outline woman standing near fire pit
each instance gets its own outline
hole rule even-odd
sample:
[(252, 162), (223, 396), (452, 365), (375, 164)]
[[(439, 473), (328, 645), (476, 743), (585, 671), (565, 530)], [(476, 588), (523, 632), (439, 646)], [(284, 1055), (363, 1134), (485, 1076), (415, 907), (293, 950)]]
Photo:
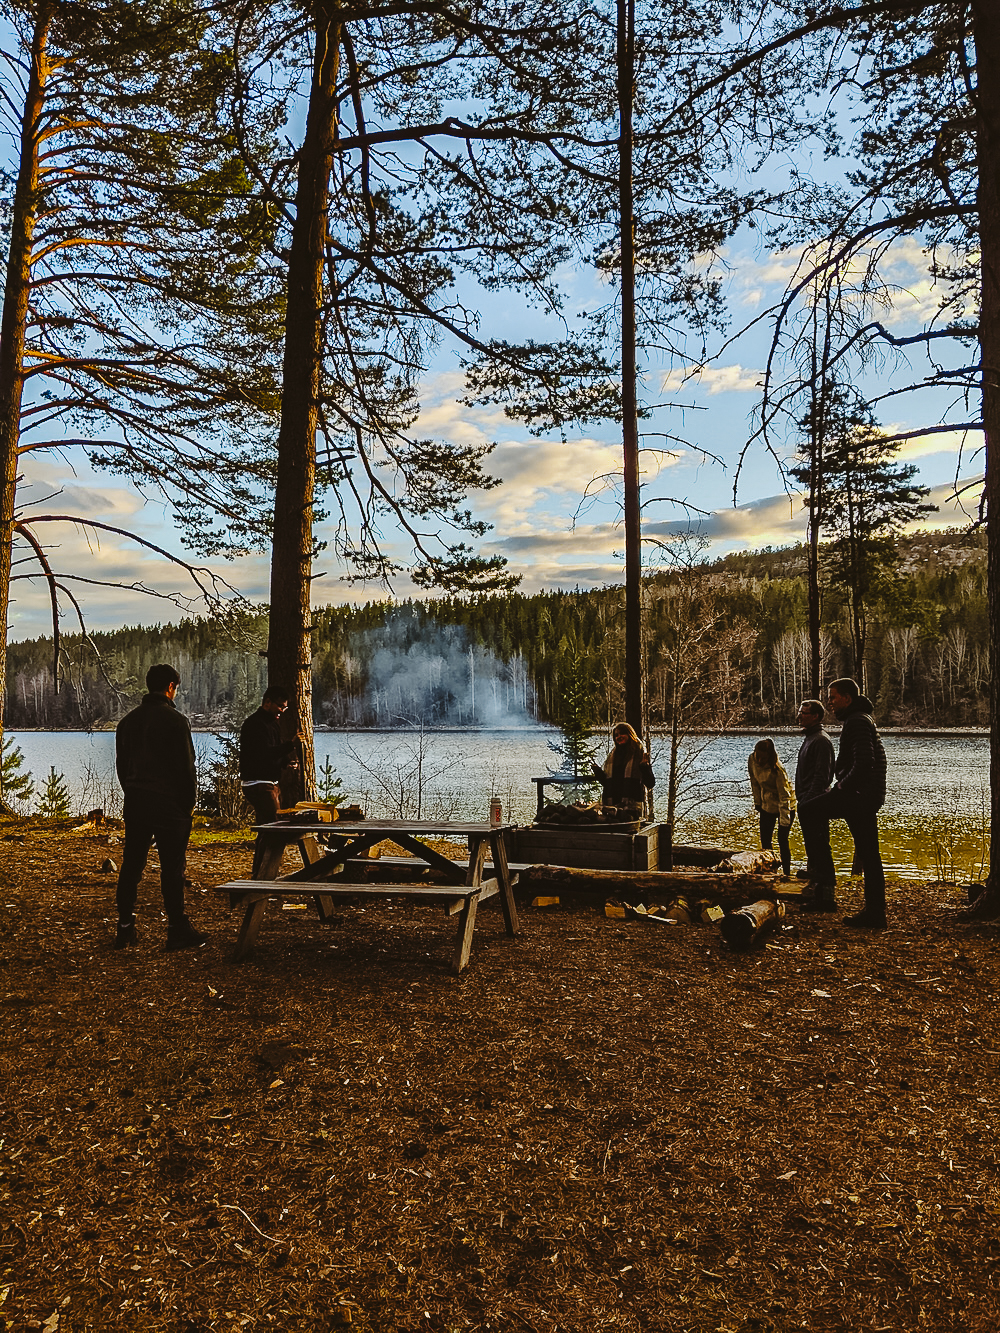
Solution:
[(789, 837), (795, 815), (796, 803), (790, 778), (777, 755), (773, 740), (766, 738), (758, 741), (748, 759), (748, 769), (755, 810), (759, 813), (761, 850), (772, 850), (774, 829), (777, 823), (779, 851), (783, 875), (789, 877), (791, 864)]
[(603, 766), (592, 764), (594, 775), (601, 781), (603, 789), (602, 804), (606, 813), (613, 808), (618, 819), (624, 822), (642, 818), (645, 812), (646, 794), (656, 783), (645, 747), (629, 723), (616, 723), (612, 732), (613, 747)]

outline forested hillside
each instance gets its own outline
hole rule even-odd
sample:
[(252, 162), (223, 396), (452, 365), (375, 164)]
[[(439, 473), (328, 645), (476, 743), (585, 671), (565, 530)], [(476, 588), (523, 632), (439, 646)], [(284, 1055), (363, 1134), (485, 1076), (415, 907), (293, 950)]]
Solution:
[[(561, 697), (568, 680), (577, 675), (589, 686), (595, 726), (620, 713), (623, 617), (621, 588), (589, 592), (564, 592), (327, 607), (316, 613), (314, 639), (315, 721), (335, 727), (435, 725), (501, 725), (559, 721)], [(789, 723), (809, 683), (804, 549), (798, 547), (738, 554), (648, 575), (644, 590), (649, 718), (652, 726), (667, 726), (677, 710), (685, 726)], [(266, 683), (266, 614), (234, 622), (193, 621), (64, 638), (64, 682), (57, 698), (52, 689), (51, 639), (11, 644), (6, 707), (11, 728), (111, 726), (142, 692), (144, 672), (154, 661), (173, 661), (182, 673), (182, 707), (197, 723), (215, 725), (252, 709)], [(870, 690), (884, 724), (986, 724), (988, 679), (985, 537), (981, 532), (916, 533), (901, 543), (901, 564), (873, 610), (867, 665)], [(827, 679), (854, 671), (843, 594), (832, 588), (826, 591), (824, 653)]]

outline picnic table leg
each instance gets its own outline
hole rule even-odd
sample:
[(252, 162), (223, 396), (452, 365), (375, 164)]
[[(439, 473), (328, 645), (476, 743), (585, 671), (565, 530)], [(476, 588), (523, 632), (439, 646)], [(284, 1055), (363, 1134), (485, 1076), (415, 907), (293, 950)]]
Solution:
[[(278, 873), (285, 848), (284, 842), (267, 839), (267, 843), (261, 855), (257, 871), (253, 878), (265, 880), (274, 880), (278, 878)], [(268, 835), (257, 833), (258, 841)]]
[(465, 900), (460, 916), (455, 948), (452, 961), (452, 971), (459, 975), (468, 965), (479, 900), (479, 893), (470, 893)]
[[(315, 835), (310, 834), (303, 838), (298, 844), (304, 867), (308, 867), (323, 859), (325, 855), (319, 844)], [(333, 914), (333, 899), (331, 895), (325, 895), (317, 894), (314, 899), (319, 919), (323, 923), (328, 922)]]
[(468, 886), (478, 886), (481, 882), (489, 848), (488, 839), (482, 835), (469, 835), (469, 862), (465, 881)]
[(232, 961), (241, 961), (251, 950), (264, 918), (267, 901), (265, 897), (261, 897), (250, 903), (246, 907), (232, 957)]
[(320, 921), (326, 923), (330, 921), (334, 914), (333, 907), (334, 900), (331, 894), (317, 894), (314, 899)]
[(517, 911), (512, 892), (509, 867), (503, 833), (490, 834), (494, 873), (498, 881), (501, 903), (504, 915), (508, 935), (516, 935), (519, 931), (519, 923)]
[(315, 836), (311, 834), (301, 839), (298, 845), (303, 865), (307, 866), (321, 860), (323, 855)]

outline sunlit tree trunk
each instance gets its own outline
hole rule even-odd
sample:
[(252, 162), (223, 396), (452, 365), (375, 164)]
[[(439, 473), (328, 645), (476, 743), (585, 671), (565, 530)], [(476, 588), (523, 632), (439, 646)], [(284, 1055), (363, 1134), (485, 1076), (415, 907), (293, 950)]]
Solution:
[(36, 223), (39, 176), (39, 133), (48, 70), (47, 41), (52, 14), (49, 6), (42, 5), (36, 17), (20, 132), (20, 161), (14, 196), (0, 335), (0, 735), (3, 729), (6, 688), (6, 647), (9, 612), (21, 406), (24, 381), (23, 362), (30, 289), (32, 242)]
[(995, 907), (1000, 910), (1000, 705), (1000, 77), (1000, 10), (994, 0), (972, 0), (978, 76), (975, 98), (978, 177), (977, 199), (981, 263), (981, 300), (979, 336), (982, 366), (982, 410), (986, 442), (986, 498), (988, 521), (988, 593), (990, 610), (991, 826), (991, 867), (988, 881)]
[(288, 688), (290, 695), (284, 726), (291, 735), (299, 731), (303, 737), (301, 779), (302, 795), (312, 794), (316, 785), (312, 725), (312, 634), (311, 595), (316, 438), (323, 345), (322, 316), (327, 225), (332, 156), (337, 127), (336, 83), (339, 63), (340, 25), (336, 6), (320, 6), (316, 14), (314, 64), (305, 134), (299, 159), (294, 222), (288, 265), (286, 319), (270, 594), (268, 651), (268, 683)]
[[(812, 407), (809, 424), (808, 543), (807, 566), (808, 596), (808, 617), (810, 652), (810, 687), (813, 698), (819, 698), (822, 685), (822, 667), (820, 647), (822, 608), (819, 569), (819, 550), (821, 523), (822, 460), (826, 426), (825, 421), (826, 391), (825, 374), (820, 374), (818, 351), (818, 330), (814, 303), (813, 318), (813, 333), (811, 349), (813, 360), (811, 381), (812, 391)], [(825, 373), (825, 355), (822, 367)]]
[(641, 591), (641, 556), (636, 364), (634, 211), (633, 182), (634, 0), (617, 0), (617, 74), (620, 134), (619, 143), (619, 180), (621, 275), (621, 362), (624, 481), (625, 563), (625, 716), (640, 738), (644, 735)]

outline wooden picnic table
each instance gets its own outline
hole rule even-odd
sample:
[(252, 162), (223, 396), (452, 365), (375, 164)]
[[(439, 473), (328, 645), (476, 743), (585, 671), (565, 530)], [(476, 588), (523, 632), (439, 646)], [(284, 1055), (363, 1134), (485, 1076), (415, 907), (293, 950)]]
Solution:
[[(256, 878), (219, 885), (217, 891), (229, 895), (230, 906), (245, 908), (233, 955), (234, 961), (244, 958), (251, 949), (262, 925), (269, 898), (297, 901), (313, 898), (321, 921), (331, 920), (335, 898), (359, 900), (400, 897), (444, 905), (449, 915), (460, 916), (451, 969), (460, 974), (468, 964), (479, 902), (499, 895), (508, 935), (518, 934), (519, 924), (511, 886), (517, 876), (508, 863), (504, 834), (513, 826), (449, 821), (391, 819), (309, 824), (272, 823), (253, 826), (263, 850)], [(391, 858), (393, 872), (399, 871), (395, 882), (379, 883), (351, 878), (381, 864), (367, 855), (371, 847), (388, 838), (413, 854), (412, 859)], [(454, 861), (427, 845), (425, 838), (468, 841), (469, 858)], [(285, 876), (278, 875), (284, 851), (297, 844), (303, 867)]]

